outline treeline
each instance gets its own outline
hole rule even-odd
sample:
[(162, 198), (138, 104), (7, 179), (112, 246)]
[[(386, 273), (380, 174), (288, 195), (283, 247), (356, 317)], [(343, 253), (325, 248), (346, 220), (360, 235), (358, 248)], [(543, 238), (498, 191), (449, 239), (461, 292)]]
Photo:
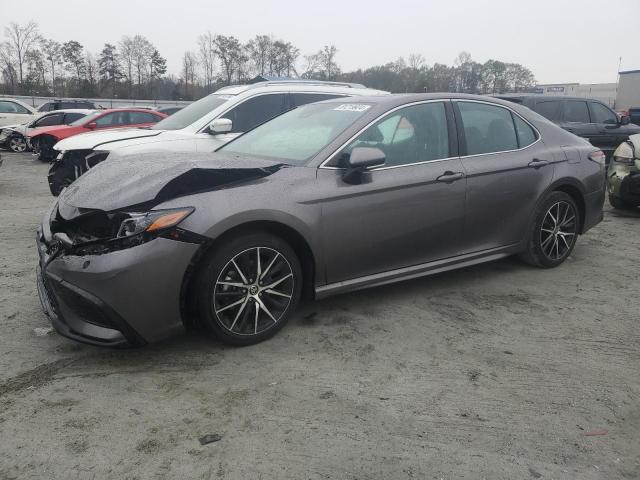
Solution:
[(315, 53), (301, 56), (300, 50), (289, 42), (266, 35), (259, 35), (245, 43), (234, 37), (208, 32), (197, 37), (197, 48), (184, 53), (178, 75), (168, 72), (166, 60), (149, 40), (141, 35), (125, 36), (116, 43), (106, 43), (100, 52), (89, 52), (76, 40), (61, 42), (45, 38), (34, 21), (23, 25), (11, 23), (4, 29), (4, 40), (0, 44), (0, 93), (20, 95), (191, 100), (199, 98), (225, 85), (246, 82), (257, 76), (291, 77), (361, 83), (370, 87), (397, 92), (450, 91), (476, 93), (492, 93), (530, 90), (536, 83), (533, 74), (523, 65), (490, 60), (482, 64), (473, 61), (468, 53), (462, 52), (451, 66), (436, 63), (429, 67), (421, 54), (414, 54), (387, 64), (350, 72), (342, 72), (337, 62), (337, 47), (328, 45)]

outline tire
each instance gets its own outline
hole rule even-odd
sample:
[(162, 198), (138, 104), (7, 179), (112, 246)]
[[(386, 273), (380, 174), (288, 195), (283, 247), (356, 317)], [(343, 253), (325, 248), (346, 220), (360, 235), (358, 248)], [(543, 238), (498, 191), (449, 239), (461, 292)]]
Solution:
[(53, 196), (58, 196), (64, 188), (68, 187), (75, 180), (72, 176), (72, 172), (70, 171), (70, 167), (67, 167), (63, 160), (52, 163), (47, 177), (50, 190)]
[(14, 135), (8, 140), (9, 149), (13, 152), (18, 153), (22, 153), (27, 151), (27, 147), (26, 140), (22, 135)]
[(622, 198), (609, 194), (609, 202), (612, 207), (616, 209), (625, 210), (633, 209), (635, 207), (634, 206), (624, 201)]
[[(270, 338), (284, 326), (296, 310), (301, 297), (303, 277), (299, 259), (293, 249), (281, 238), (265, 232), (254, 232), (227, 238), (222, 245), (215, 248), (204, 258), (194, 284), (196, 306), (202, 323), (221, 341), (234, 345), (251, 345)], [(260, 268), (256, 261), (260, 254)], [(258, 267), (263, 275), (258, 275)]]
[[(579, 227), (581, 219), (579, 210), (573, 198), (566, 193), (557, 191), (549, 194), (537, 207), (532, 224), (529, 229), (527, 236), (527, 244), (526, 249), (520, 256), (525, 262), (540, 268), (552, 268), (560, 265), (568, 258), (575, 246), (579, 232)], [(554, 225), (555, 218), (559, 218)]]

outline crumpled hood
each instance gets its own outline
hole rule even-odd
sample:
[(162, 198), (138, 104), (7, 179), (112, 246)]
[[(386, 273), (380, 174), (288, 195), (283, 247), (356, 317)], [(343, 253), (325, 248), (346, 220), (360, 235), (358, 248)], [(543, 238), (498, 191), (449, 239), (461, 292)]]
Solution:
[(59, 198), (59, 211), (62, 217), (68, 220), (77, 216), (88, 210), (98, 210), (109, 211), (136, 206), (148, 208), (173, 198), (211, 190), (268, 176), (282, 168), (283, 164), (259, 158), (222, 153), (168, 152), (150, 152), (144, 154), (110, 157), (108, 162), (100, 163), (63, 191)]
[(153, 130), (141, 128), (118, 128), (89, 132), (62, 140), (53, 147), (59, 151), (93, 149), (102, 145), (126, 140), (133, 139), (157, 136), (164, 132), (161, 130)]

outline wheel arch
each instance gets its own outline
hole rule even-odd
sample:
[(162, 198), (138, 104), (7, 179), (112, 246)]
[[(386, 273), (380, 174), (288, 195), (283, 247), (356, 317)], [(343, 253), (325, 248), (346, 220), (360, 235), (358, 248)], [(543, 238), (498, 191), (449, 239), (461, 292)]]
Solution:
[(548, 190), (547, 193), (555, 191), (563, 192), (569, 195), (575, 202), (578, 208), (580, 217), (579, 232), (581, 234), (583, 233), (586, 214), (586, 205), (584, 197), (585, 194), (583, 186), (577, 181), (571, 178), (563, 178), (554, 182)]
[(315, 278), (317, 266), (315, 254), (309, 242), (298, 230), (283, 222), (272, 220), (253, 220), (237, 224), (224, 230), (217, 237), (203, 243), (192, 259), (184, 274), (180, 294), (180, 308), (185, 326), (193, 326), (196, 322), (196, 316), (193, 308), (194, 302), (192, 285), (202, 261), (205, 256), (219, 245), (228, 239), (244, 233), (257, 232), (266, 232), (279, 237), (288, 243), (292, 247), (299, 259), (303, 272), (303, 299), (310, 300), (315, 297)]

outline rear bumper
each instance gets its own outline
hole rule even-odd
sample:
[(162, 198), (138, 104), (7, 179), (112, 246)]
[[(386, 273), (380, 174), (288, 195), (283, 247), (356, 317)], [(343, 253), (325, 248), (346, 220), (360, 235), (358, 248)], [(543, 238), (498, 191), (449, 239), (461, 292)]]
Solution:
[(603, 220), (603, 208), (605, 200), (605, 190), (603, 187), (602, 190), (585, 195), (584, 199), (585, 203), (585, 215), (582, 233), (584, 233), (595, 226)]
[(200, 245), (166, 239), (161, 237), (131, 248), (98, 255), (73, 255), (60, 250), (51, 237), (44, 223), (37, 236), (39, 259), (37, 281), (38, 292), (43, 309), (58, 332), (67, 337), (84, 343), (113, 347), (138, 346), (157, 341), (183, 331), (180, 303), (182, 284), (186, 270)]

